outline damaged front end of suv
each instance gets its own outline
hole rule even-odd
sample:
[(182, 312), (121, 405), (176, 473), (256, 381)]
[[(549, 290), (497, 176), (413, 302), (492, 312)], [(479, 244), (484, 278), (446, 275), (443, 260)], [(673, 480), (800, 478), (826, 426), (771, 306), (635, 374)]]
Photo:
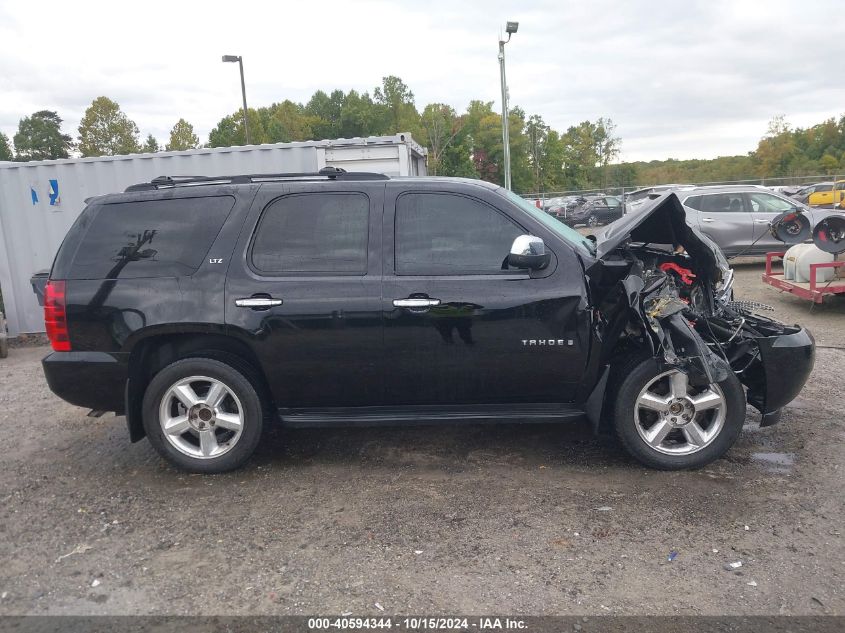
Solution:
[[(783, 324), (758, 313), (772, 308), (751, 302), (734, 301), (732, 289), (733, 273), (717, 245), (686, 222), (684, 209), (676, 195), (671, 193), (658, 198), (637, 213), (624, 216), (595, 237), (595, 259), (586, 269), (594, 315), (595, 337), (599, 344), (597, 367), (611, 367), (617, 357), (634, 354), (651, 355), (661, 369), (683, 373), (690, 385), (702, 387), (722, 383), (732, 372), (746, 388), (746, 401), (761, 413), (763, 426), (778, 422), (781, 409), (799, 394), (814, 365), (814, 341), (807, 329)], [(599, 425), (601, 411), (594, 407), (591, 414), (594, 424)]]

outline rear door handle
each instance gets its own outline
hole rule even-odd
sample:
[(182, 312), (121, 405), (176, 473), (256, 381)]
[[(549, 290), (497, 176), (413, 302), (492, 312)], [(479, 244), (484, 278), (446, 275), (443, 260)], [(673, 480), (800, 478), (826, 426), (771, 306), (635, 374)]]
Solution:
[(253, 297), (235, 299), (235, 304), (237, 307), (248, 308), (256, 310), (265, 310), (271, 307), (279, 306), (283, 304), (283, 300), (281, 299), (265, 296), (258, 295)]
[(432, 307), (439, 306), (441, 302), (439, 299), (435, 299), (424, 297), (409, 297), (402, 299), (397, 299), (393, 300), (394, 307), (422, 310)]
[(765, 219), (754, 219), (754, 221), (755, 223), (768, 224), (770, 223), (769, 220)]
[(705, 217), (700, 219), (703, 222), (715, 222), (715, 220), (713, 218)]

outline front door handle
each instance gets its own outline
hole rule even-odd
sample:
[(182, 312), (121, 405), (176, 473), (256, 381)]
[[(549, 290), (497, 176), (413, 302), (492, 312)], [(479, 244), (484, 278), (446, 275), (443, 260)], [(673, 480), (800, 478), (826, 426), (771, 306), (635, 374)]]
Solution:
[(769, 220), (765, 219), (754, 219), (754, 221), (755, 223), (768, 224), (770, 223)]
[(715, 222), (715, 220), (713, 218), (705, 217), (700, 219), (703, 222)]
[(435, 299), (424, 297), (409, 297), (402, 299), (397, 299), (393, 300), (394, 307), (405, 308), (413, 310), (422, 310), (434, 307), (439, 306), (441, 302), (439, 299)]
[(283, 304), (283, 300), (269, 296), (256, 295), (248, 298), (240, 298), (235, 300), (235, 304), (237, 307), (248, 308), (256, 310), (265, 310), (271, 307), (279, 306)]

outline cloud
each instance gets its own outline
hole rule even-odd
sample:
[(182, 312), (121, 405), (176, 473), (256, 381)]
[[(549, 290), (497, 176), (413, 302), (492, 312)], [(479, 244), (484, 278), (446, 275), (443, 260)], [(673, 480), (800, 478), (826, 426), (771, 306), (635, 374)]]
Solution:
[(203, 140), (219, 119), (241, 107), (237, 65), (220, 63), (221, 54), (243, 54), (249, 104), (256, 107), (289, 98), (304, 103), (316, 89), (372, 90), (385, 74), (399, 75), (413, 89), (419, 109), (436, 100), (463, 110), (472, 98), (499, 102), (497, 34), (506, 19), (520, 20), (520, 30), (506, 47), (510, 102), (561, 130), (584, 120), (608, 115), (616, 122), (626, 159), (709, 157), (753, 150), (773, 114), (784, 113), (793, 124), (806, 125), (842, 113), (845, 91), (834, 64), (841, 55), (841, 38), (834, 29), (825, 37), (825, 16), (838, 15), (839, 4), (829, 0), (755, 2), (750, 0), (592, 2), (586, 3), (528, 0), (521, 3), (431, 0), (425, 3), (378, 1), (300, 3), (148, 1), (119, 5), (101, 0), (83, 3), (0, 0), (0, 130), (13, 136), (20, 118), (40, 109), (57, 109), (73, 136), (86, 106), (100, 94), (117, 100), (142, 131), (164, 141), (177, 118), (187, 118)]

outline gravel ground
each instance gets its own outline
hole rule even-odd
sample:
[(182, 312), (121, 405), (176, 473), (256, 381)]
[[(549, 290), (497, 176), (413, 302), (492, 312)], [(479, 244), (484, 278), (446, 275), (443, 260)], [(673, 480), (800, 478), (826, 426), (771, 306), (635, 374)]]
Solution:
[[(845, 364), (842, 299), (820, 307), (782, 295), (758, 281), (763, 267), (753, 261), (738, 265), (737, 296), (776, 304), (778, 317), (810, 326), (820, 346), (815, 371), (802, 395), (788, 408), (780, 425), (760, 430), (759, 417), (750, 411), (745, 432), (726, 458), (698, 472), (665, 473), (647, 470), (628, 459), (611, 439), (593, 437), (585, 425), (274, 431), (244, 470), (215, 477), (184, 475), (165, 464), (146, 442), (129, 444), (122, 417), (91, 418), (48, 392), (39, 363), (44, 347), (15, 348), (0, 364), (0, 427), (8, 441), (0, 457), (0, 614), (383, 614), (419, 613), (614, 614), (845, 614), (845, 561), (843, 505), (845, 423), (840, 412)], [(743, 566), (730, 572), (723, 567), (737, 560)]]

